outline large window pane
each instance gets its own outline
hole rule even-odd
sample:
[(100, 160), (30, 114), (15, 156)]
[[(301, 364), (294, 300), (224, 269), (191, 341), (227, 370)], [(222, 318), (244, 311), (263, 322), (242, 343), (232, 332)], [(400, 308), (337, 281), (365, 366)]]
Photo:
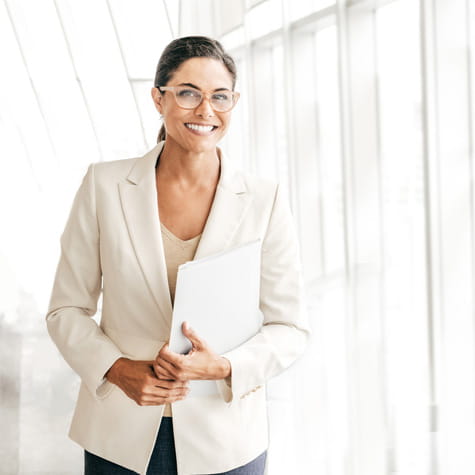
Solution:
[(399, 0), (376, 10), (376, 34), (380, 140), (382, 237), (383, 243), (383, 287), (384, 341), (387, 375), (386, 379), (389, 440), (393, 470), (409, 475), (427, 474), (429, 463), (429, 377), (427, 311), (425, 221), (424, 208), (424, 180), (422, 146), (420, 40), (418, 5), (410, 0)]
[(251, 125), (251, 130), (254, 147), (254, 163), (255, 169), (260, 175), (268, 177), (280, 182), (287, 190), (287, 173), (286, 124), (286, 112), (284, 94), (284, 64), (282, 43), (276, 42), (269, 45), (256, 45), (253, 55), (252, 72), (253, 76), (251, 101), (260, 106), (253, 108), (253, 115)]
[(311, 373), (313, 378), (303, 378), (298, 382), (299, 394), (305, 394), (300, 424), (302, 451), (302, 473), (324, 473), (334, 475), (343, 475), (347, 473), (350, 438), (349, 429), (349, 382), (347, 345), (348, 341), (346, 309), (342, 163), (341, 156), (339, 72), (337, 38), (337, 28), (333, 25), (321, 29), (318, 24), (315, 32), (296, 32), (293, 44), (298, 60), (294, 60), (295, 68), (294, 105), (295, 109), (297, 154), (294, 158), (297, 162), (300, 225), (303, 248), (305, 274), (307, 283), (313, 333), (309, 350), (299, 366), (301, 375)]
[(340, 116), (339, 84), (338, 69), (337, 31), (335, 26), (331, 26), (320, 31), (315, 34), (316, 71), (316, 105), (318, 117), (318, 143), (317, 160), (320, 165), (320, 181), (322, 192), (322, 205), (321, 209), (323, 222), (324, 250), (324, 272), (329, 276), (336, 272), (343, 272), (344, 263), (343, 193), (341, 147)]

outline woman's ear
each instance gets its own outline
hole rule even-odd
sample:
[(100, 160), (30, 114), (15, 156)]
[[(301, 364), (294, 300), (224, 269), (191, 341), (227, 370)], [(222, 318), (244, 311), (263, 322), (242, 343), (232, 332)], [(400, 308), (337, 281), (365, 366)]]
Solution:
[(158, 88), (154, 87), (151, 89), (151, 93), (155, 107), (160, 114), (162, 114), (162, 109), (161, 102), (162, 96)]

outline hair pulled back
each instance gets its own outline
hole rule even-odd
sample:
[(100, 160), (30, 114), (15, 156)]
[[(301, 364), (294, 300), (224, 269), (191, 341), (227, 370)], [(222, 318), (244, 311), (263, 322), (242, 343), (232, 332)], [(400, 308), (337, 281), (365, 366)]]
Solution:
[[(226, 53), (223, 47), (217, 40), (203, 36), (188, 36), (176, 39), (169, 43), (162, 53), (156, 69), (154, 84), (155, 87), (164, 86), (168, 83), (174, 73), (180, 66), (183, 63), (189, 59), (197, 57), (202, 57), (215, 59), (222, 62), (230, 73), (232, 78), (232, 86), (234, 90), (237, 75), (235, 63), (232, 57)], [(166, 135), (166, 130), (162, 123), (158, 136), (158, 142), (164, 140)]]

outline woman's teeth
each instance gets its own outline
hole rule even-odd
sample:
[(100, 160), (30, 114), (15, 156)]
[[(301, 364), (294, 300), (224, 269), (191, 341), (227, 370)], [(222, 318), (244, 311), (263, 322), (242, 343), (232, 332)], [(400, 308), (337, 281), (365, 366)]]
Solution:
[(213, 131), (214, 126), (210, 125), (211, 126), (200, 125), (188, 123), (186, 123), (185, 126), (190, 129), (202, 132), (210, 132), (212, 129)]

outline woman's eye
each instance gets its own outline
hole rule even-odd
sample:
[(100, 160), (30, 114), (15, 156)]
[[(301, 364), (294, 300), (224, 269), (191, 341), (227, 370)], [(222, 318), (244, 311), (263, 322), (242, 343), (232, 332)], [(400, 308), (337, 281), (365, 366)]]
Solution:
[(225, 102), (230, 100), (230, 95), (225, 93), (220, 93), (218, 94), (213, 94), (213, 100), (219, 101), (221, 102)]
[(178, 96), (183, 97), (199, 97), (200, 93), (199, 92), (192, 89), (183, 89), (178, 92)]

